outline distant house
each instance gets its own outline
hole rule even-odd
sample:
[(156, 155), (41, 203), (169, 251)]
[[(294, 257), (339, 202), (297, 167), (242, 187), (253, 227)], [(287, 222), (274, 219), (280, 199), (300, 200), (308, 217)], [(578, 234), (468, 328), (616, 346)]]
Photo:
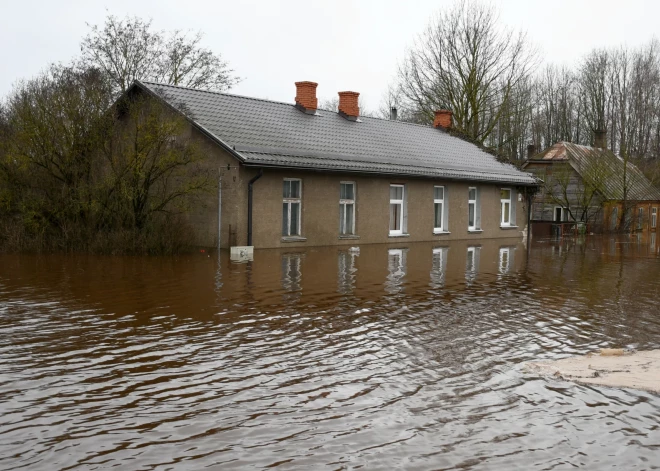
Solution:
[(339, 92), (339, 112), (317, 109), (316, 82), (297, 82), (295, 104), (137, 81), (129, 93), (146, 93), (165, 102), (189, 119), (191, 136), (199, 139), (205, 149), (208, 170), (218, 175), (218, 193), (190, 212), (188, 218), (198, 244), (204, 246), (252, 245), (258, 248), (361, 244), (407, 241), (444, 241), (457, 239), (520, 238), (527, 225), (527, 191), (538, 184), (533, 176), (501, 162), (477, 146), (450, 133), (451, 111), (437, 111), (434, 127), (359, 116), (358, 92)]
[(583, 222), (588, 226), (587, 230), (597, 232), (626, 231), (656, 231), (658, 222), (658, 209), (660, 205), (660, 190), (651, 183), (635, 165), (622, 159), (606, 148), (604, 134), (600, 131), (596, 137), (596, 147), (591, 147), (560, 141), (537, 155), (532, 150), (522, 168), (531, 172), (544, 182), (532, 205), (532, 221), (535, 235), (549, 235), (551, 224)]

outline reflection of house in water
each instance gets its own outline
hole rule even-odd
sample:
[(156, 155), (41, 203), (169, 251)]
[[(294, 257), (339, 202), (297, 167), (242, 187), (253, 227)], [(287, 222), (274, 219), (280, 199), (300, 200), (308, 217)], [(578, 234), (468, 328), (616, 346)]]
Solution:
[(400, 291), (403, 280), (406, 274), (407, 264), (407, 248), (403, 249), (388, 249), (388, 274), (386, 284), (386, 290), (390, 293), (396, 293)]
[(481, 246), (471, 246), (467, 248), (466, 275), (466, 280), (468, 285), (472, 284), (476, 278), (479, 269)]
[(302, 276), (301, 267), (304, 254), (299, 253), (282, 254), (282, 286), (284, 290), (293, 292), (302, 290)]
[(444, 287), (449, 247), (437, 247), (433, 248), (432, 257), (432, 268), (430, 274), (432, 288), (440, 288)]
[(514, 266), (514, 261), (515, 247), (501, 247), (499, 250), (499, 255), (498, 270), (499, 274), (506, 274), (510, 272)]
[(355, 258), (360, 255), (358, 250), (351, 250), (349, 251), (340, 251), (338, 254), (338, 291), (343, 294), (347, 294), (352, 292), (355, 286), (355, 282), (357, 269), (355, 267)]

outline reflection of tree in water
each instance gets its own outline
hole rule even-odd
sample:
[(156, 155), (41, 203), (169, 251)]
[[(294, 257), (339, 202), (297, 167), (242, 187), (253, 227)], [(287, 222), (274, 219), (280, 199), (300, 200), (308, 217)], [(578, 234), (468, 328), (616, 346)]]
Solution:
[(436, 289), (443, 288), (445, 284), (445, 279), (449, 247), (438, 247), (433, 249), (432, 256), (432, 267), (430, 275), (431, 283), (431, 288)]
[(348, 294), (352, 293), (355, 286), (357, 268), (355, 268), (355, 258), (359, 256), (359, 252), (354, 250), (348, 251), (340, 251), (338, 254), (338, 292), (342, 294)]
[(407, 269), (407, 253), (408, 249), (388, 249), (388, 274), (385, 286), (387, 292), (391, 294), (399, 293), (402, 289), (403, 279), (405, 277)]
[(466, 275), (465, 275), (467, 286), (471, 286), (476, 279), (479, 268), (480, 260), (480, 256), (481, 246), (472, 246), (467, 248), (466, 271)]

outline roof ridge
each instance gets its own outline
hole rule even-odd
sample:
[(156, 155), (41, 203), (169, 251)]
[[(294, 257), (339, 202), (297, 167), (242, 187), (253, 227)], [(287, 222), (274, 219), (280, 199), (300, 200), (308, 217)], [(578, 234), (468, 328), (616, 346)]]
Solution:
[[(210, 90), (189, 87), (177, 85), (168, 84), (157, 82), (140, 80), (141, 84), (163, 87), (167, 87), (188, 90), (198, 92), (232, 97), (241, 98), (258, 101), (278, 104), (290, 106), (295, 106), (294, 104), (280, 101), (248, 96)], [(323, 111), (329, 111), (328, 109)]]
[[(246, 99), (295, 107), (294, 103), (285, 102), (250, 96), (223, 92), (170, 84), (144, 80), (139, 80), (142, 84), (163, 87), (167, 87), (187, 90), (217, 95)], [(387, 118), (365, 115), (360, 115), (359, 119), (369, 119), (390, 122), (429, 129), (434, 127), (429, 125), (415, 123), (399, 120), (392, 120)], [(326, 112), (333, 113), (339, 115), (338, 111), (331, 110), (324, 108), (317, 108), (318, 110)]]

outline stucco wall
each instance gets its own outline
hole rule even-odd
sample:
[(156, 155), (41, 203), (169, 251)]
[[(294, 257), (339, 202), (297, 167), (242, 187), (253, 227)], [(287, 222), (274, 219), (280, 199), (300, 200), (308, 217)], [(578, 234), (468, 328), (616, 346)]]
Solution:
[[(265, 170), (263, 176), (254, 185), (253, 245), (258, 248), (323, 246), (328, 245), (355, 245), (359, 244), (458, 240), (465, 239), (514, 238), (519, 237), (526, 224), (526, 210), (524, 201), (516, 203), (516, 221), (519, 227), (507, 229), (500, 228), (500, 185), (480, 184), (482, 233), (468, 233), (468, 187), (473, 184), (437, 180), (358, 176), (347, 174), (269, 170)], [(284, 178), (299, 178), (302, 182), (302, 235), (307, 241), (284, 241), (281, 234), (282, 220), (282, 184)], [(356, 234), (360, 239), (343, 239), (339, 237), (339, 189), (341, 180), (356, 182)], [(394, 183), (405, 184), (408, 216), (407, 238), (389, 237), (389, 185)], [(433, 233), (433, 185), (444, 185), (447, 190), (446, 200), (449, 213), (449, 234), (438, 235)], [(245, 170), (241, 180), (245, 184), (256, 170)], [(242, 231), (238, 240), (239, 245), (248, 242)], [(247, 194), (247, 185), (243, 191)]]

